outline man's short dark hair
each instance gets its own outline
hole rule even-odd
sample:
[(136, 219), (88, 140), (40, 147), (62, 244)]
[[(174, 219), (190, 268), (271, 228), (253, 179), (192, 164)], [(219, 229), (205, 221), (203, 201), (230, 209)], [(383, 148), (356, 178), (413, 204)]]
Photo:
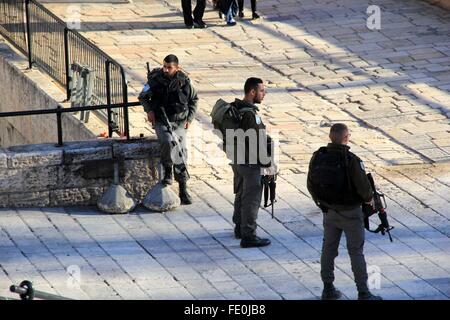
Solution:
[(345, 124), (341, 123), (335, 123), (337, 124), (333, 124), (330, 130), (330, 137), (333, 143), (341, 143), (343, 139), (344, 135), (348, 130), (348, 128)]
[(244, 90), (245, 94), (247, 94), (252, 90), (257, 90), (258, 86), (258, 84), (262, 84), (263, 82), (263, 80), (259, 78), (251, 77), (247, 79), (244, 86)]
[(164, 59), (164, 61), (167, 63), (172, 63), (179, 64), (179, 60), (178, 60), (177, 56), (173, 55), (174, 54), (171, 54), (167, 55)]

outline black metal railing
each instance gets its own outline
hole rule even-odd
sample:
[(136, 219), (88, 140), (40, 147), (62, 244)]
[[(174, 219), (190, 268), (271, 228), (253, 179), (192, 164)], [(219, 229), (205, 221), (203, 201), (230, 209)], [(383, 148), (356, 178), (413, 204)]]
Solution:
[(19, 50), (28, 56), (29, 67), (37, 66), (50, 76), (66, 90), (68, 101), (70, 97), (71, 91), (70, 64), (75, 63), (87, 66), (95, 71), (92, 105), (100, 105), (123, 104), (123, 108), (116, 111), (111, 108), (102, 108), (96, 110), (103, 110), (100, 115), (107, 121), (109, 137), (115, 132), (121, 136), (126, 136), (129, 140), (128, 106), (126, 107), (128, 100), (128, 89), (124, 70), (122, 66), (79, 33), (67, 27), (67, 24), (35, 0), (14, 1), (10, 0), (0, 0), (0, 33)]
[(25, 10), (24, 1), (10, 1), (0, 0), (0, 33), (20, 51), (26, 55), (27, 55), (28, 51), (26, 35), (26, 26)]
[(57, 132), (58, 142), (58, 146), (63, 146), (63, 138), (62, 113), (70, 113), (84, 111), (90, 111), (110, 109), (125, 109), (129, 107), (138, 106), (141, 104), (138, 102), (133, 102), (129, 103), (124, 103), (92, 106), (64, 108), (60, 105), (53, 109), (40, 109), (34, 110), (20, 111), (0, 112), (0, 118), (11, 117), (15, 117), (35, 115), (56, 114)]

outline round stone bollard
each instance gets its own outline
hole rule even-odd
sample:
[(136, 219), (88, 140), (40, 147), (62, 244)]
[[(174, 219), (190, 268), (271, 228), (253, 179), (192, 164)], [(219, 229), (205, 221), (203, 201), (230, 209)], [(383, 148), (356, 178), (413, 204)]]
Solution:
[(178, 195), (168, 186), (164, 185), (159, 181), (147, 194), (142, 202), (145, 207), (153, 211), (162, 212), (169, 211), (174, 209), (180, 206), (180, 199)]
[(112, 184), (97, 202), (97, 205), (100, 210), (107, 213), (116, 214), (122, 214), (127, 213), (133, 210), (137, 203), (130, 195), (125, 188), (118, 184)]

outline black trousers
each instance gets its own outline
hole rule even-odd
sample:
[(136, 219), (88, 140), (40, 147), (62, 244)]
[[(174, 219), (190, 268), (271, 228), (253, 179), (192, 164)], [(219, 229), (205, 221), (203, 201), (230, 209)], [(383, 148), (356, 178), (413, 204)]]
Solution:
[[(193, 19), (198, 20), (202, 20), (204, 13), (206, 5), (206, 0), (197, 0), (196, 5), (196, 6), (193, 12), (192, 11), (192, 7), (191, 0), (181, 0), (182, 4), (183, 13), (184, 17), (184, 21), (186, 25), (193, 25)], [(193, 17), (192, 16), (193, 13)]]
[[(243, 11), (244, 7), (244, 0), (238, 0), (239, 11)], [(251, 8), (253, 14), (256, 10), (256, 0), (251, 0)]]

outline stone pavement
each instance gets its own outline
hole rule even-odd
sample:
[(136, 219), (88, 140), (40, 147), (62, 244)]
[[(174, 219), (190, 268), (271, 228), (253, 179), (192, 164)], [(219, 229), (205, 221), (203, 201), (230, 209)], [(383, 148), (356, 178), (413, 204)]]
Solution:
[[(185, 30), (178, 0), (135, 0), (127, 4), (80, 4), (82, 33), (126, 67), (132, 97), (136, 97), (145, 79), (145, 61), (156, 67), (167, 53), (176, 53), (200, 93), (199, 113), (190, 132), (190, 169), (195, 203), (166, 214), (153, 214), (141, 209), (124, 216), (101, 215), (93, 208), (71, 208), (3, 210), (0, 215), (0, 295), (12, 296), (1, 290), (26, 278), (33, 279), (38, 288), (77, 298), (150, 299), (316, 299), (321, 293), (320, 268), (319, 262), (322, 238), (321, 214), (312, 202), (306, 189), (307, 164), (313, 151), (326, 142), (330, 122), (346, 122), (352, 130), (351, 149), (363, 159), (387, 198), (394, 243), (384, 237), (367, 233), (365, 251), (374, 284), (379, 269), (381, 288), (372, 290), (388, 299), (450, 299), (450, 66), (450, 12), (419, 1), (378, 0), (381, 11), (381, 31), (370, 31), (366, 26), (368, 1), (281, 0), (259, 1), (258, 6), (264, 18), (259, 21), (242, 20), (236, 27), (226, 27), (209, 6), (204, 19), (211, 27), (205, 30)], [(232, 236), (232, 203), (231, 174), (209, 123), (209, 111), (219, 97), (230, 100), (242, 95), (243, 83), (248, 76), (260, 76), (268, 85), (268, 94), (261, 109), (263, 118), (279, 141), (280, 175), (275, 220), (263, 209), (258, 219), (260, 235), (269, 237), (274, 243), (267, 248), (243, 250)], [(336, 284), (350, 300), (356, 296), (344, 238), (336, 264)], [(130, 115), (133, 135), (152, 135), (141, 108), (134, 108)], [(82, 278), (78, 288), (65, 270), (74, 265), (80, 268)], [(59, 16), (68, 19), (68, 6), (63, 4), (45, 4)]]

